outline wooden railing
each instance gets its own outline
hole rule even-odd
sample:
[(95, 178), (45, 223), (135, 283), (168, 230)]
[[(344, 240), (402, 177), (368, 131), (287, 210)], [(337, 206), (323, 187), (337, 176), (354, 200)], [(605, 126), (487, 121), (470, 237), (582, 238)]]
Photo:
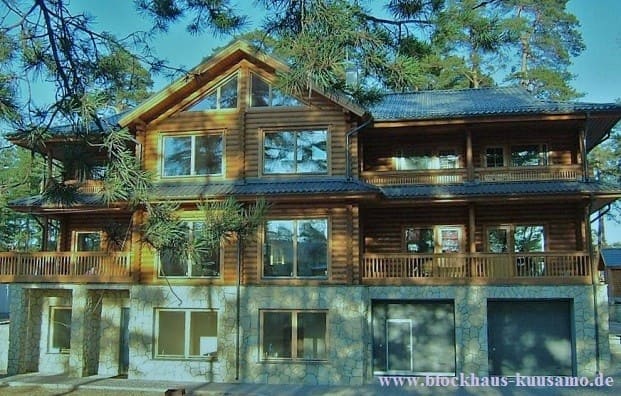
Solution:
[(361, 176), (364, 181), (371, 184), (380, 185), (423, 184), (431, 184), (435, 185), (450, 184), (459, 184), (465, 182), (467, 173), (466, 169), (460, 168), (452, 169), (427, 170), (409, 171), (368, 171), (362, 172)]
[(103, 189), (103, 180), (95, 180), (89, 179), (84, 181), (74, 180), (66, 180), (64, 183), (67, 185), (73, 185), (77, 187), (78, 192), (86, 194), (93, 194), (100, 193)]
[(0, 282), (127, 282), (132, 280), (131, 267), (131, 253), (127, 252), (35, 252), (31, 253), (13, 252), (0, 252)]
[(479, 181), (484, 182), (528, 181), (537, 180), (581, 180), (583, 175), (582, 169), (580, 165), (553, 165), (551, 166), (510, 167), (490, 168), (477, 168), (475, 171)]
[(526, 253), (504, 254), (483, 253), (453, 254), (364, 254), (362, 274), (364, 283), (401, 283), (405, 282), (429, 284), (438, 283), (446, 284), (471, 283), (489, 284), (494, 283), (514, 283), (587, 284), (591, 282), (591, 261), (587, 253)]

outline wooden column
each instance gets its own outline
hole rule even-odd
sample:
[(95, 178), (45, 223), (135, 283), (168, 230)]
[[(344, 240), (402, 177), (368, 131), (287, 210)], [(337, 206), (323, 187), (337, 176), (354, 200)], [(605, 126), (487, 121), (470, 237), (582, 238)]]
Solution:
[(473, 160), (472, 139), (472, 135), (471, 131), (468, 127), (466, 130), (466, 155), (467, 177), (467, 181), (474, 181), (474, 167)]
[(471, 203), (469, 206), (469, 224), (468, 228), (469, 250), (470, 253), (476, 253), (476, 227), (475, 210), (475, 206)]
[(583, 174), (582, 181), (589, 181), (588, 166), (586, 148), (586, 133), (584, 128), (581, 128), (579, 132), (579, 142), (580, 158), (580, 162), (582, 165), (582, 170)]

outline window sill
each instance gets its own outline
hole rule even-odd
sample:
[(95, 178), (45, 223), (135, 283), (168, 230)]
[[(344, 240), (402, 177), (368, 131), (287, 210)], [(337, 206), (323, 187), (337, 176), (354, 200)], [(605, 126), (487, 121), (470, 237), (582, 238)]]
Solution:
[(163, 356), (157, 356), (153, 358), (155, 359), (153, 360), (160, 361), (194, 361), (199, 362), (206, 361), (211, 362), (215, 362), (219, 361), (217, 356), (202, 357), (177, 357), (169, 356), (171, 357)]
[(326, 359), (321, 360), (321, 359), (312, 360), (310, 359), (307, 360), (303, 359), (281, 358), (270, 358), (268, 359), (261, 359), (258, 363), (267, 364), (312, 364), (316, 365), (323, 364), (329, 364), (329, 361)]

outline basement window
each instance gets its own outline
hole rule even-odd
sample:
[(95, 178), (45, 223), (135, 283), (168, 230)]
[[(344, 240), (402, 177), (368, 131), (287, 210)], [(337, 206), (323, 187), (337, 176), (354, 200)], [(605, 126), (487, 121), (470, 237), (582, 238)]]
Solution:
[(155, 322), (155, 352), (156, 358), (173, 358), (178, 359), (201, 358), (216, 358), (218, 346), (217, 339), (217, 312), (205, 310), (185, 310), (157, 309)]

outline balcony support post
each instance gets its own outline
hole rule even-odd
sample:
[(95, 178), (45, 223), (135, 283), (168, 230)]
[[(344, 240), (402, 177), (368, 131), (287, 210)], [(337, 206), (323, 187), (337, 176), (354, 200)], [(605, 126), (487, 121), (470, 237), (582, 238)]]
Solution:
[(466, 156), (467, 178), (468, 181), (474, 181), (474, 165), (473, 160), (472, 137), (472, 132), (468, 127), (466, 130)]

